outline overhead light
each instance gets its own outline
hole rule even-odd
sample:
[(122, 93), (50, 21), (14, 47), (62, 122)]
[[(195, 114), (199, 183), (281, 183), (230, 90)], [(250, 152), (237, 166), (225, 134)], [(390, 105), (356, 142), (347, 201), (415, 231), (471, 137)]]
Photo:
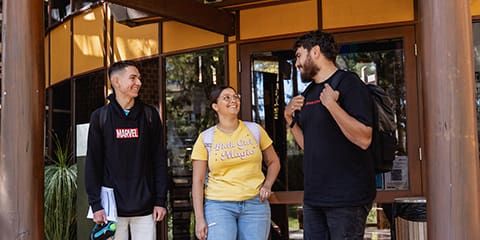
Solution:
[(223, 2), (223, 0), (204, 0), (204, 2), (203, 0), (204, 4), (209, 4), (214, 3)]

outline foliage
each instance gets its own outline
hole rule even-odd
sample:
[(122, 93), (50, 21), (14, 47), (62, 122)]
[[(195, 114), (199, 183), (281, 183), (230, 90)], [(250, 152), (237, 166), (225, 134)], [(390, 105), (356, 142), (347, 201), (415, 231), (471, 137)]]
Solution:
[(367, 219), (366, 223), (369, 224), (373, 224), (373, 225), (377, 224), (377, 209), (375, 205), (374, 205), (370, 211), (367, 217)]
[(215, 115), (210, 109), (208, 98), (210, 92), (215, 85), (223, 84), (225, 79), (224, 66), (224, 48), (218, 48), (166, 57), (166, 115), (168, 134), (168, 154), (173, 166), (185, 166), (190, 167), (189, 150), (199, 133), (215, 123)]
[[(53, 163), (45, 167), (45, 177), (44, 181), (45, 189), (44, 195), (45, 221), (45, 237), (49, 240), (56, 240), (75, 239), (76, 208), (75, 210), (77, 187), (77, 165), (73, 161), (73, 155), (70, 149), (70, 145), (68, 139), (63, 145), (56, 134), (52, 134), (56, 149), (53, 157), (48, 157), (49, 161)], [(68, 135), (66, 138), (69, 139)]]
[[(220, 85), (225, 83), (225, 76), (224, 47), (170, 56), (166, 57), (166, 115), (167, 137), (167, 151), (173, 175), (177, 170), (184, 173), (191, 169), (191, 164), (190, 155), (192, 150), (192, 146), (199, 133), (215, 123), (215, 114), (210, 109), (208, 97), (212, 89), (216, 84)], [(173, 238), (173, 223), (177, 227), (188, 229), (191, 235), (194, 233), (194, 218), (192, 217), (188, 226), (188, 221), (181, 220), (177, 222), (173, 221), (172, 217), (178, 210), (172, 208), (168, 223), (169, 225), (169, 239)]]
[(376, 74), (377, 82), (392, 98), (394, 100), (399, 142), (398, 149), (399, 153), (402, 155), (406, 154), (406, 127), (407, 123), (406, 110), (406, 106), (407, 102), (406, 97), (406, 93), (404, 69), (404, 57), (402, 47), (398, 45), (400, 41), (396, 40), (387, 44), (382, 48), (374, 50), (370, 49), (368, 43), (355, 45), (355, 51), (345, 54), (340, 54), (337, 58), (337, 63), (340, 68), (349, 70), (357, 73), (362, 77), (362, 68), (369, 66), (366, 70)]
[[(300, 225), (298, 213), (298, 210), (301, 205), (288, 205), (288, 221), (289, 231), (295, 231), (300, 229)], [(303, 213), (301, 216), (303, 217)]]

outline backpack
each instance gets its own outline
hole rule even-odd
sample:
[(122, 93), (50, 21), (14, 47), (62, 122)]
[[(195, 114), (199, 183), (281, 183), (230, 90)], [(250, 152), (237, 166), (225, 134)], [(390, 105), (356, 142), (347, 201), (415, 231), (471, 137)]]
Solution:
[[(102, 106), (100, 110), (100, 117), (99, 126), (102, 131), (103, 131), (103, 127), (105, 124), (107, 120), (108, 108), (108, 104), (103, 106)], [(150, 127), (152, 123), (152, 109), (149, 107), (145, 105), (144, 107), (144, 111), (145, 117), (147, 120), (147, 126)]]
[[(372, 141), (370, 147), (374, 161), (375, 173), (382, 173), (391, 171), (393, 166), (393, 162), (395, 158), (395, 154), (397, 142), (396, 132), (397, 128), (395, 120), (394, 106), (393, 102), (386, 92), (378, 85), (370, 84), (366, 84), (368, 90), (372, 98), (373, 105), (372, 132)], [(339, 70), (339, 73), (334, 75), (334, 78), (331, 82), (331, 87), (336, 90), (338, 87), (342, 79), (347, 75), (347, 71)]]

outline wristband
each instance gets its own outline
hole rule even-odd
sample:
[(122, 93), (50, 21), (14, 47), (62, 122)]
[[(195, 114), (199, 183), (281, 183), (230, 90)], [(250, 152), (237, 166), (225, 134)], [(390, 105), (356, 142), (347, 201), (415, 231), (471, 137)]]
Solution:
[(297, 121), (293, 120), (292, 121), (289, 126), (291, 128), (293, 128), (295, 126), (296, 122)]

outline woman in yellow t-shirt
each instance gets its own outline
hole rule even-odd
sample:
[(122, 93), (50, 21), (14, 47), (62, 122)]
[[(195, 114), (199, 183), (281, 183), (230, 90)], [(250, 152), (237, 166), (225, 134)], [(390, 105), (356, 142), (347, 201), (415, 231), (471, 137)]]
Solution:
[[(255, 123), (245, 122), (238, 119), (240, 108), (240, 95), (231, 87), (220, 87), (213, 90), (210, 95), (211, 107), (216, 113), (218, 118), (218, 124), (201, 133), (195, 142), (192, 153), (193, 173), (192, 194), (196, 223), (195, 229), (197, 238), (203, 240), (267, 240), (270, 228), (270, 208), (268, 200), (271, 194), (271, 188), (280, 170), (280, 162), (272, 144), (272, 140), (261, 126)], [(266, 178), (262, 171), (262, 159), (266, 164), (268, 168)]]

